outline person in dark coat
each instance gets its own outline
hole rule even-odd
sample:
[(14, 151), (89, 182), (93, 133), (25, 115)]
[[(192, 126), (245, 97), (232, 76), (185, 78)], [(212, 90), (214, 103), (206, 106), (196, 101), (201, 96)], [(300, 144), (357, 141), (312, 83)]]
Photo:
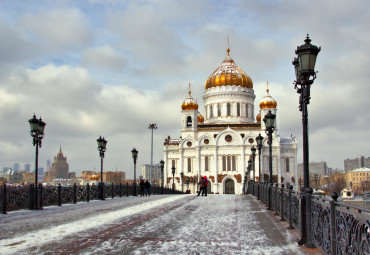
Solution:
[(145, 184), (143, 179), (141, 179), (139, 185), (139, 189), (141, 197), (144, 196)]
[(203, 192), (205, 184), (204, 177), (201, 177), (201, 180), (199, 182), (199, 191), (197, 196), (201, 195), (200, 194), (201, 192), (203, 197)]
[(146, 180), (145, 185), (145, 196), (150, 196), (150, 189), (151, 185), (148, 180)]

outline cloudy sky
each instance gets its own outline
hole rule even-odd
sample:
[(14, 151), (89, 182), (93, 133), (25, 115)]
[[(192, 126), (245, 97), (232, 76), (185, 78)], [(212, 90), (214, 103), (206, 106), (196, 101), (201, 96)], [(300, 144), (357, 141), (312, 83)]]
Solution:
[(21, 163), (21, 170), (27, 162), (34, 168), (34, 149), (29, 131), (28, 121), (35, 113), (47, 123), (38, 162), (45, 168), (47, 159), (52, 161), (61, 145), (72, 171), (101, 169), (96, 140), (101, 134), (108, 140), (106, 156), (104, 162), (105, 170), (124, 170), (129, 177), (133, 177), (132, 147), (139, 149), (138, 166), (150, 162), (150, 147), (151, 133), (147, 125), (154, 122), (159, 127), (154, 132), (154, 163), (163, 157), (163, 140), (169, 135), (174, 138), (180, 137), (181, 103), (187, 97), (188, 82), (192, 84), (193, 95), (200, 104), (200, 111), (204, 114), (202, 98), (206, 79), (221, 63), (226, 55), (227, 37), (230, 37), (231, 57), (253, 80), (256, 97), (256, 115), (259, 108), (258, 104), (265, 94), (267, 80), (269, 81), (270, 93), (278, 103), (279, 133), (283, 136), (296, 136), (299, 142), (299, 162), (302, 161), (302, 134), (301, 114), (298, 109), (298, 95), (293, 88), (294, 72), (291, 62), (296, 48), (309, 33), (313, 44), (323, 47), (318, 57), (316, 68), (319, 72), (311, 91), (312, 98), (309, 107), (310, 161), (326, 161), (329, 167), (344, 169), (343, 159), (363, 156), (369, 157), (370, 117), (369, 105), (370, 85), (369, 59), (370, 43), (370, 3), (366, 1), (208, 1), (173, 1), (168, 0), (144, 1), (63, 0), (57, 1), (16, 0), (0, 2), (0, 118), (2, 130), (0, 134), (0, 167), (11, 166), (16, 162)]

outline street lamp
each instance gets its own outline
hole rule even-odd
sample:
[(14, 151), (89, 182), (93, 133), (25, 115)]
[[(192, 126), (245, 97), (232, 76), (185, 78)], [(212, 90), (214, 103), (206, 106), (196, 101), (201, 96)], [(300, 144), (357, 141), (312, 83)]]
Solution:
[(160, 161), (161, 173), (161, 178), (162, 176), (161, 181), (161, 193), (163, 196), (164, 192), (164, 185), (163, 187), (164, 183), (164, 173), (163, 175), (164, 166), (165, 162), (162, 160)]
[(103, 160), (106, 149), (106, 147), (107, 141), (103, 138), (101, 136), (97, 139), (99, 154), (100, 154), (101, 162), (101, 181), (99, 185), (100, 187), (100, 199), (103, 200), (104, 200), (104, 191), (103, 174)]
[(305, 207), (306, 222), (302, 224), (302, 238), (299, 243), (304, 244), (309, 248), (313, 247), (310, 228), (311, 220), (310, 194), (312, 190), (309, 187), (309, 154), (308, 131), (308, 113), (307, 106), (310, 100), (310, 86), (316, 78), (315, 64), (317, 56), (321, 49), (322, 48), (311, 44), (311, 41), (308, 34), (305, 40), (304, 39), (305, 44), (298, 46), (295, 52), (297, 56), (292, 63), (294, 66), (296, 79), (294, 82), (294, 87), (299, 95), (299, 109), (302, 113), (303, 135), (303, 157), (304, 191), (306, 194), (306, 209)]
[(36, 148), (35, 157), (35, 176), (34, 199), (34, 203), (35, 209), (40, 209), (39, 207), (38, 198), (38, 190), (37, 186), (38, 180), (38, 148), (42, 148), (42, 140), (44, 136), (44, 131), (46, 124), (46, 123), (42, 121), (41, 116), (40, 119), (37, 119), (35, 113), (33, 117), (33, 118), (29, 120), (30, 128), (30, 133), (33, 138), (33, 144)]
[(181, 179), (181, 190), (183, 194), (183, 179), (184, 173), (182, 172), (180, 173)]
[(258, 152), (259, 154), (259, 181), (260, 183), (262, 178), (261, 161), (261, 150), (263, 146), (262, 141), (263, 143), (263, 138), (260, 133), (256, 138)]
[(173, 177), (172, 181), (173, 179), (172, 185), (173, 193), (175, 193), (175, 177), (174, 177), (176, 169), (173, 165), (172, 169), (172, 173)]
[(318, 181), (320, 181), (320, 178), (317, 173), (316, 175), (315, 173), (314, 178), (316, 186), (316, 190), (318, 190), (318, 183), (317, 185)]
[[(248, 165), (249, 177), (252, 171), (252, 163), (251, 156), (248, 161)], [(253, 181), (254, 179), (254, 175), (252, 179)]]
[(269, 185), (270, 183), (269, 192), (269, 205), (268, 210), (272, 210), (272, 198), (271, 200), (272, 192), (273, 179), (272, 176), (272, 133), (274, 132), (275, 128), (275, 121), (276, 115), (274, 114), (269, 110), (267, 114), (265, 116), (263, 120), (265, 124), (267, 134), (268, 134), (269, 155)]
[(252, 157), (252, 161), (253, 177), (254, 182), (255, 180), (255, 161), (256, 153), (256, 149), (253, 145), (251, 149)]
[(151, 159), (150, 174), (150, 181), (152, 184), (152, 176), (153, 160), (153, 130), (156, 129), (157, 129), (157, 125), (155, 123), (151, 123), (150, 125), (149, 123), (149, 129), (151, 129)]
[(133, 191), (133, 195), (135, 196), (137, 195), (136, 182), (136, 165), (138, 156), (138, 152), (136, 148), (133, 148), (131, 152), (132, 152), (132, 157), (134, 161), (134, 176)]

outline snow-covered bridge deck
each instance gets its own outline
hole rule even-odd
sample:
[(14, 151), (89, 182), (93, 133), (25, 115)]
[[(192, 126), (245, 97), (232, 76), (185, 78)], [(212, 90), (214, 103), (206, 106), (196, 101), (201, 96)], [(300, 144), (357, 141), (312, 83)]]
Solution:
[(165, 195), (162, 196), (117, 198), (103, 201), (65, 205), (61, 207), (47, 207), (39, 211), (22, 211), (12, 212), (7, 215), (0, 215), (0, 254), (305, 254), (306, 250), (296, 245), (298, 234), (295, 230), (289, 230), (275, 219), (271, 212), (267, 212), (262, 204), (249, 195), (210, 195), (206, 197), (198, 197), (194, 195)]

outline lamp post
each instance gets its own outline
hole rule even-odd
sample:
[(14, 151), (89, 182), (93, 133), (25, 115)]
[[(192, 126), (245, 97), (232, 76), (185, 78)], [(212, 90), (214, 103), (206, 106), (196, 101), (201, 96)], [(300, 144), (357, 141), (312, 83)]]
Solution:
[(29, 120), (30, 128), (30, 133), (33, 138), (33, 146), (35, 146), (35, 172), (34, 201), (34, 208), (37, 209), (42, 209), (39, 207), (38, 198), (38, 190), (37, 186), (38, 182), (38, 148), (42, 148), (42, 140), (44, 136), (44, 131), (46, 124), (46, 123), (42, 121), (41, 116), (40, 119), (37, 119), (35, 113), (33, 117), (33, 118)]
[(151, 159), (150, 174), (150, 183), (152, 183), (152, 177), (153, 161), (153, 130), (156, 129), (157, 129), (157, 125), (154, 123), (150, 123), (148, 128), (151, 129)]
[(255, 161), (256, 153), (256, 149), (253, 145), (251, 149), (252, 157), (252, 161), (253, 177), (254, 182), (255, 180)]
[[(252, 163), (251, 156), (248, 161), (248, 167), (249, 177), (252, 171)], [(254, 175), (253, 178), (250, 179), (254, 180)]]
[(308, 34), (305, 40), (304, 39), (305, 44), (298, 46), (295, 52), (297, 56), (292, 63), (294, 66), (296, 79), (294, 82), (294, 87), (299, 95), (299, 109), (302, 113), (303, 135), (303, 157), (304, 191), (306, 194), (306, 223), (303, 224), (302, 229), (302, 238), (299, 243), (304, 244), (309, 248), (313, 247), (311, 235), (311, 217), (310, 194), (312, 191), (309, 186), (309, 153), (308, 130), (308, 113), (307, 106), (310, 101), (310, 88), (316, 78), (315, 64), (317, 56), (321, 49), (322, 48), (311, 44), (311, 40)]
[(173, 179), (172, 185), (173, 193), (175, 193), (175, 177), (174, 177), (176, 169), (173, 165), (172, 169), (172, 173), (173, 177), (172, 181)]
[(261, 161), (261, 151), (263, 146), (262, 141), (263, 143), (263, 138), (260, 133), (256, 138), (257, 146), (259, 157), (259, 181), (260, 183), (262, 178)]
[(107, 141), (103, 138), (100, 136), (97, 140), (99, 153), (101, 160), (101, 181), (99, 185), (100, 187), (100, 199), (103, 200), (104, 200), (104, 191), (103, 174), (103, 160), (106, 149), (106, 147)]
[(317, 173), (316, 175), (315, 173), (314, 178), (315, 182), (316, 190), (318, 190), (318, 184), (317, 184), (320, 179), (320, 178)]
[(137, 196), (136, 181), (136, 165), (138, 156), (138, 152), (136, 148), (133, 148), (131, 152), (132, 152), (132, 157), (134, 161), (134, 176), (133, 191), (133, 195), (136, 196)]
[[(248, 160), (247, 173), (247, 179), (248, 177), (250, 181), (251, 177), (250, 179), (251, 165), (251, 160)], [(249, 182), (247, 182), (247, 193), (251, 192), (250, 191)]]
[(182, 172), (180, 173), (181, 179), (181, 191), (183, 194), (183, 179), (184, 173)]
[(163, 196), (164, 192), (164, 174), (163, 169), (164, 171), (164, 166), (165, 162), (162, 160), (160, 161), (161, 173), (161, 193)]
[(267, 134), (268, 134), (269, 154), (269, 187), (269, 203), (268, 210), (272, 210), (272, 198), (271, 200), (272, 190), (273, 181), (272, 174), (272, 133), (274, 132), (275, 128), (275, 121), (276, 115), (271, 113), (270, 109), (267, 114), (265, 116), (263, 120), (265, 124)]

